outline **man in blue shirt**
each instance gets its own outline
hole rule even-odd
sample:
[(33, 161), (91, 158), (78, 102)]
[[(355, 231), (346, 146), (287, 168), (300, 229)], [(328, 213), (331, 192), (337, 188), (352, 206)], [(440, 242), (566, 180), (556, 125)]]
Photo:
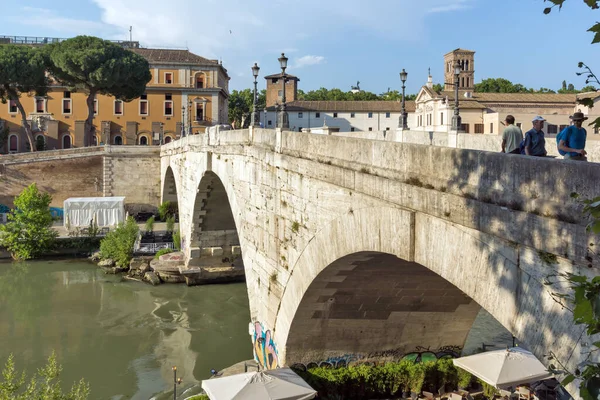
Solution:
[(533, 128), (525, 133), (525, 139), (524, 148), (526, 156), (527, 155), (542, 157), (544, 157), (548, 154), (545, 148), (545, 142), (544, 133), (542, 129), (544, 124), (545, 120), (542, 116), (537, 116), (532, 120)]
[(585, 129), (581, 127), (583, 122), (588, 119), (582, 112), (575, 112), (572, 117), (573, 125), (567, 128), (568, 130), (564, 140), (559, 140), (558, 149), (567, 152), (564, 156), (564, 159), (567, 159), (581, 161), (587, 161), (585, 148), (587, 133)]

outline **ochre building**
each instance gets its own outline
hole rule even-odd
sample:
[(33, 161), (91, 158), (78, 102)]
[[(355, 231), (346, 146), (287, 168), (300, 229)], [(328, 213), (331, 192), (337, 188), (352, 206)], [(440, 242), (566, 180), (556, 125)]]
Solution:
[[(137, 42), (118, 42), (149, 60), (152, 77), (143, 96), (130, 102), (123, 102), (110, 96), (98, 95), (95, 101), (94, 134), (88, 144), (84, 139), (84, 122), (87, 117), (86, 93), (69, 91), (67, 87), (53, 84), (45, 97), (22, 96), (21, 101), (32, 127), (37, 149), (61, 149), (105, 144), (126, 145), (156, 145), (169, 142), (184, 135), (204, 132), (208, 126), (227, 123), (228, 116), (229, 78), (227, 71), (219, 61), (204, 58), (185, 50), (141, 48)], [(0, 105), (0, 127), (7, 127), (9, 134), (5, 145), (0, 148), (0, 153), (13, 153), (29, 151), (29, 145), (22, 127), (21, 115), (13, 101)], [(20, 38), (16, 41), (6, 37), (3, 42), (27, 45), (44, 45), (36, 38)]]

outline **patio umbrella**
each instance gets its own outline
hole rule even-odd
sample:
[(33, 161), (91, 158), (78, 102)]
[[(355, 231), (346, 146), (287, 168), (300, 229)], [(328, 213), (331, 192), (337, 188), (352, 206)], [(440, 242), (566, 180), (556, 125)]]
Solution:
[(252, 372), (228, 376), (221, 378), (211, 379), (202, 381), (202, 387), (211, 400), (267, 399), (272, 400), (306, 400), (315, 398), (317, 392), (313, 389), (298, 375), (288, 368), (277, 369), (257, 372)]
[(498, 388), (504, 388), (546, 379), (554, 377), (531, 352), (518, 347), (514, 347), (503, 350), (490, 351), (469, 356), (453, 359), (454, 365), (463, 369), (478, 377), (487, 383)]

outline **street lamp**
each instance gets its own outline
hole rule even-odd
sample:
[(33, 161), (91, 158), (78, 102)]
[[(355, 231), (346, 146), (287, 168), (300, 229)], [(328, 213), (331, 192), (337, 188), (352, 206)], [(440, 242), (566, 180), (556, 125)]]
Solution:
[(265, 107), (263, 111), (264, 112), (263, 127), (264, 128), (266, 129), (267, 127), (267, 108)]
[(185, 113), (186, 111), (185, 106), (182, 105), (182, 111), (181, 128), (181, 137), (184, 137), (185, 135), (185, 122), (186, 124)]
[(403, 129), (408, 129), (407, 120), (407, 114), (405, 106), (405, 83), (407, 79), (407, 73), (404, 68), (400, 73), (400, 78), (402, 82), (402, 95), (401, 114), (399, 123), (399, 127)]
[(257, 98), (257, 79), (259, 72), (260, 69), (256, 62), (255, 64), (254, 62), (254, 66), (251, 67), (254, 78), (254, 82), (253, 103), (253, 109), (251, 117), (251, 125), (254, 127), (259, 127), (260, 125), (260, 119), (258, 111), (256, 106)]
[(458, 95), (459, 83), (459, 75), (462, 70), (461, 66), (457, 61), (454, 67), (455, 83), (454, 81), (455, 91), (455, 97), (454, 114), (452, 120), (452, 131), (459, 132), (462, 126), (461, 122), (461, 118), (459, 114), (459, 99)]
[(285, 84), (286, 86), (286, 76), (285, 72), (287, 65), (288, 58), (282, 53), (280, 58), (278, 58), (279, 63), (282, 70), (282, 80), (283, 84), (282, 93), (282, 100), (279, 113), (278, 114), (278, 127), (284, 129), (289, 129), (289, 121), (288, 114), (286, 110), (286, 97), (285, 93), (286, 89)]
[(173, 399), (176, 400), (177, 394), (177, 385), (182, 383), (182, 379), (181, 378), (177, 378), (177, 368), (178, 367), (174, 366), (172, 368), (174, 375), (173, 377), (174, 381), (174, 388)]

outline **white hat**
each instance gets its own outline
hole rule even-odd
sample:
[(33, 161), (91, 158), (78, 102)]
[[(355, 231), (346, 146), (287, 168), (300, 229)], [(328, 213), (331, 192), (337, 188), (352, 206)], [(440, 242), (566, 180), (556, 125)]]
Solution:
[(532, 122), (541, 121), (546, 121), (543, 117), (539, 116), (535, 116), (537, 117), (533, 118)]

